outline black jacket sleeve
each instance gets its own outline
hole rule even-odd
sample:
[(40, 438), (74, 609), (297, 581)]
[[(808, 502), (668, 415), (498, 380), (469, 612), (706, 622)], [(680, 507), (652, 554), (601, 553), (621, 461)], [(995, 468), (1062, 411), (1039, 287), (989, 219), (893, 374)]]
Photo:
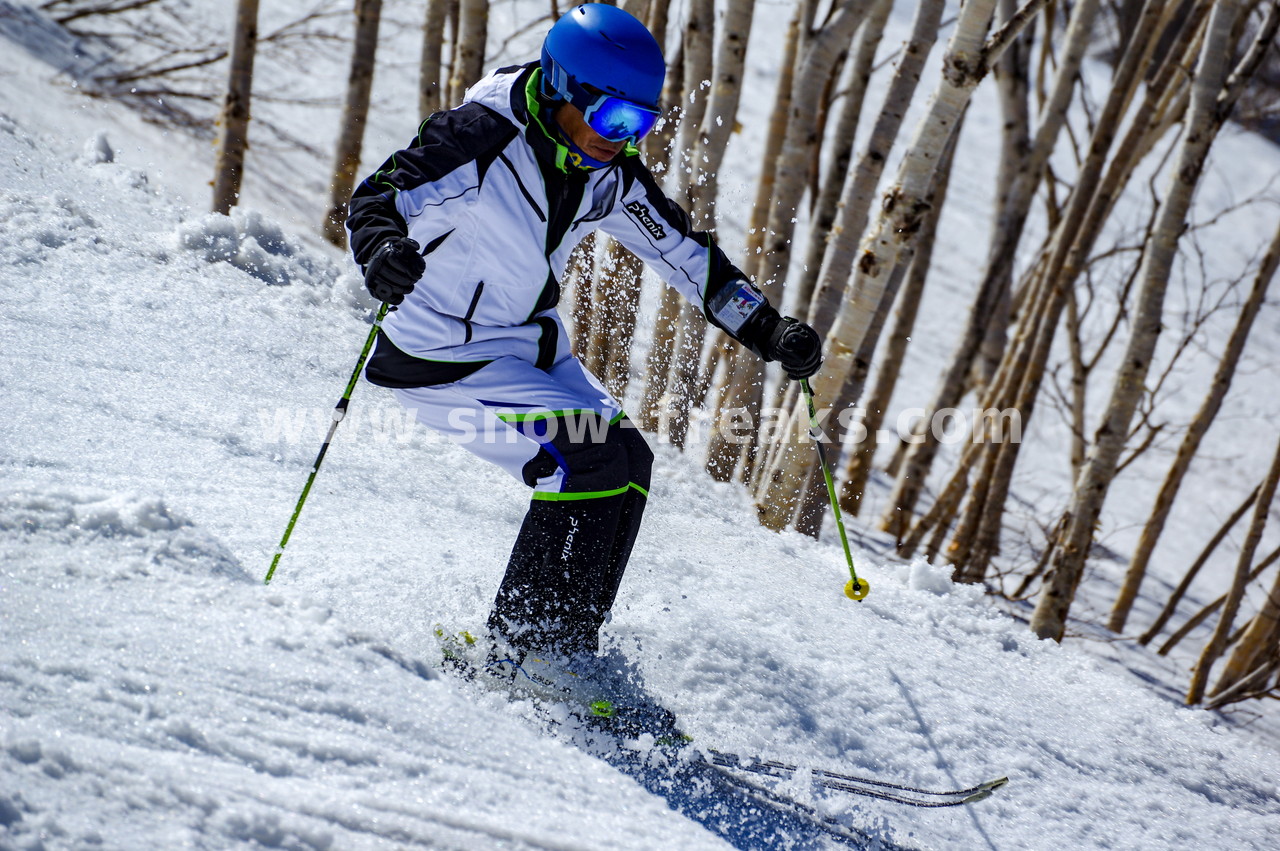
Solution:
[[(621, 211), (609, 231), (701, 309), (708, 321), (767, 360), (767, 342), (780, 317), (765, 297), (727, 257), (708, 233), (695, 230), (688, 214), (662, 191), (656, 180), (638, 157), (629, 157), (620, 163), (622, 186), (620, 203)], [(689, 251), (693, 245), (701, 249), (696, 253)]]
[(377, 247), (389, 238), (408, 235), (408, 225), (395, 206), (397, 194), (439, 179), (466, 163), (476, 161), (482, 174), (496, 156), (517, 134), (517, 128), (501, 115), (480, 104), (467, 103), (452, 110), (433, 114), (423, 122), (409, 147), (395, 153), (371, 176), (360, 183), (349, 203), (346, 226), (349, 232), (351, 249), (357, 263), (363, 268)]

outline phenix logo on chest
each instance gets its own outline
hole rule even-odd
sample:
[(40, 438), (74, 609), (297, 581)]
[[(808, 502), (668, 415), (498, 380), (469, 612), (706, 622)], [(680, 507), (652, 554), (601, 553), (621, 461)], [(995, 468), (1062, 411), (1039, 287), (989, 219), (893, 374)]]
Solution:
[(656, 239), (663, 239), (667, 236), (664, 228), (652, 216), (648, 207), (638, 201), (633, 201), (625, 205), (625, 209), (630, 212), (649, 233)]

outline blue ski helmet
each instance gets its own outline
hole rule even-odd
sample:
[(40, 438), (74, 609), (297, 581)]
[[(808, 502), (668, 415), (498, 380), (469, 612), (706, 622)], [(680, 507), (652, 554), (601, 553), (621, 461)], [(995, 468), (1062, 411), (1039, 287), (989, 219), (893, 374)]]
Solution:
[(581, 110), (588, 125), (603, 137), (612, 141), (636, 141), (650, 131), (659, 117), (658, 107), (665, 74), (665, 65), (660, 46), (644, 25), (630, 14), (616, 7), (597, 3), (577, 5), (558, 20), (543, 42), (541, 64), (546, 93), (556, 101), (566, 101)]

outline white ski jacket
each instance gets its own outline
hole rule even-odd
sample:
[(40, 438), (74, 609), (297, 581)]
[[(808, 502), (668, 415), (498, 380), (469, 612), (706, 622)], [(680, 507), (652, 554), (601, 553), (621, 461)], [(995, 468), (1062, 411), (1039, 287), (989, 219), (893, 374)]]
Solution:
[(391, 387), (419, 387), (456, 381), (498, 357), (515, 356), (545, 369), (569, 355), (568, 341), (558, 312), (559, 282), (573, 248), (596, 227), (614, 237), (700, 308), (709, 320), (755, 349), (760, 335), (752, 314), (778, 316), (705, 233), (694, 232), (687, 215), (664, 195), (632, 146), (603, 169), (579, 169), (549, 124), (551, 105), (539, 96), (540, 68), (534, 63), (493, 72), (470, 89), (462, 106), (427, 118), (409, 147), (396, 153), (353, 194), (347, 222), (353, 254), (362, 268), (385, 239), (408, 235), (421, 245), (427, 271), (412, 293), (387, 318), (365, 375), (371, 382)]

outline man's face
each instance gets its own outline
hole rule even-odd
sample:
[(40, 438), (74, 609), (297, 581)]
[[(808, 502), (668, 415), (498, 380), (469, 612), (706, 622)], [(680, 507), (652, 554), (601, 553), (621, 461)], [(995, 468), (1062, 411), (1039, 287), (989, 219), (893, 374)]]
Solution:
[(552, 114), (554, 119), (565, 134), (576, 146), (592, 158), (600, 162), (609, 162), (624, 148), (625, 141), (607, 141), (586, 124), (581, 111), (569, 103), (560, 103)]

